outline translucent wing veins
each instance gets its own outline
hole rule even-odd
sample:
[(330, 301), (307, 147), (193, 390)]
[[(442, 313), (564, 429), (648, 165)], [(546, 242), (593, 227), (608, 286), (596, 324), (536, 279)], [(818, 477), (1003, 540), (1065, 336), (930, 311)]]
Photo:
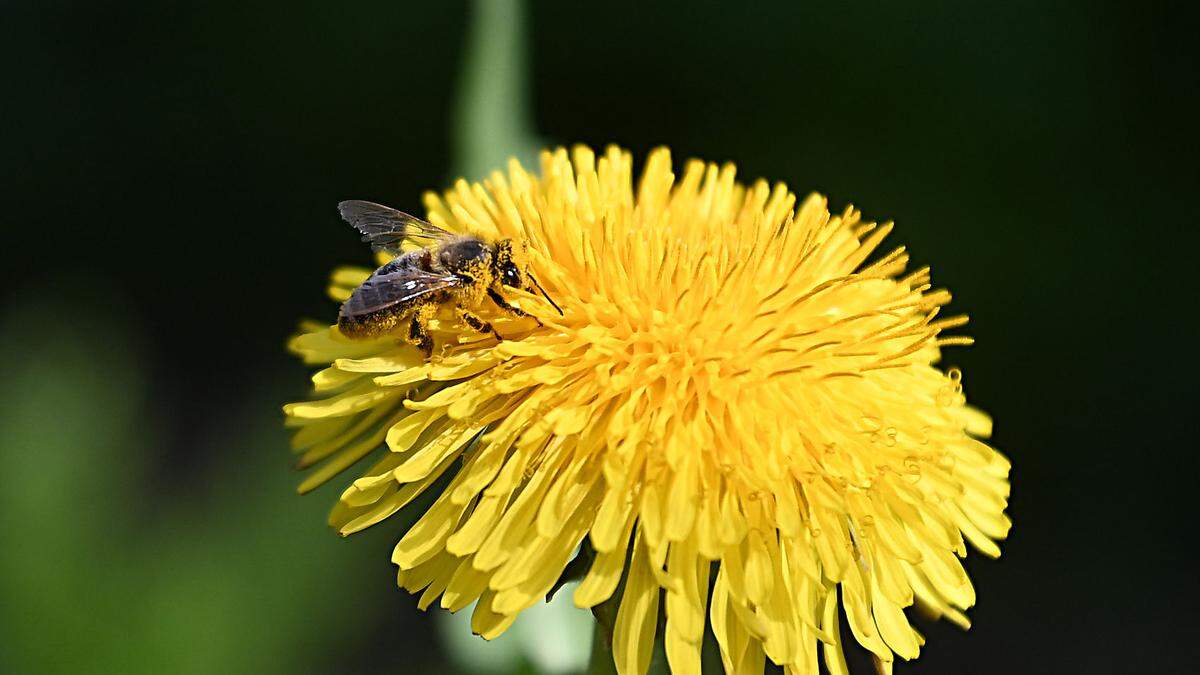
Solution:
[(338, 203), (338, 210), (342, 218), (357, 229), (362, 235), (363, 241), (369, 243), (374, 251), (384, 251), (394, 255), (400, 254), (403, 242), (408, 241), (423, 246), (453, 237), (453, 234), (439, 228), (424, 220), (380, 204), (361, 200), (349, 200)]

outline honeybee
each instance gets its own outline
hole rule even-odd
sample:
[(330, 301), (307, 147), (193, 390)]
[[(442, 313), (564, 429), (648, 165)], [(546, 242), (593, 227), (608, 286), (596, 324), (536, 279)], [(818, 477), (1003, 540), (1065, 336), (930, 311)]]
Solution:
[[(373, 250), (397, 256), (373, 272), (351, 295), (341, 307), (337, 324), (341, 333), (352, 339), (364, 339), (392, 333), (407, 324), (406, 339), (429, 357), (434, 347), (427, 324), (441, 307), (451, 305), (462, 321), (478, 332), (503, 339), (491, 324), (470, 311), (487, 297), (502, 310), (517, 317), (530, 316), (527, 312), (508, 303), (501, 293), (506, 287), (539, 293), (562, 315), (561, 310), (528, 271), (520, 269), (514, 261), (514, 245), (510, 239), (489, 242), (474, 236), (450, 233), (422, 219), (379, 204), (358, 200), (339, 202), (338, 209), (341, 217), (357, 229)], [(405, 253), (401, 249), (406, 242), (421, 247)]]

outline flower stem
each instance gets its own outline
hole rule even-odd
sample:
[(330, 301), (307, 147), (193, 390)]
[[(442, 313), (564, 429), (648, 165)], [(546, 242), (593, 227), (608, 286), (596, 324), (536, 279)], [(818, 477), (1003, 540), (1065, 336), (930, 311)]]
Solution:
[[(591, 650), (586, 675), (616, 675), (616, 670), (612, 650), (612, 637), (619, 607), (620, 589), (609, 600), (593, 608), (593, 616), (595, 620)], [(669, 675), (670, 669), (665, 655), (662, 625), (657, 629), (651, 660), (646, 675)], [(624, 579), (620, 584), (623, 588)]]
[(611, 630), (598, 619), (594, 625), (590, 656), (585, 675), (615, 675), (616, 671), (611, 648)]

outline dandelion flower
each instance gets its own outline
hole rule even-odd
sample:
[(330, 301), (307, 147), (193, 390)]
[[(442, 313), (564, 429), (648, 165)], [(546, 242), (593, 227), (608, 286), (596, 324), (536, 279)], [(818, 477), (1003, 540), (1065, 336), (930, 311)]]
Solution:
[[(384, 446), (381, 456), (344, 491), (329, 518), (344, 535), (380, 523), (435, 485), (432, 503), (391, 554), (402, 587), (453, 612), (476, 602), (471, 627), (485, 638), (495, 637), (553, 588), (577, 550), (591, 551), (591, 561), (573, 595), (578, 607), (620, 602), (612, 636), (612, 655), (621, 674), (646, 672), (662, 611), (666, 656), (676, 673), (698, 673), (706, 622), (711, 623), (727, 673), (760, 673), (767, 658), (795, 673), (817, 673), (819, 657), (833, 674), (845, 672), (838, 612), (842, 608), (852, 636), (888, 671), (895, 657), (914, 659), (924, 641), (904, 612), (911, 605), (964, 626), (976, 594), (959, 560), (972, 547), (993, 558), (1007, 532), (1008, 460), (979, 439), (990, 435), (990, 418), (965, 404), (960, 371), (937, 367), (942, 347), (971, 342), (942, 332), (965, 324), (966, 316), (940, 316), (951, 294), (931, 287), (928, 268), (907, 272), (904, 248), (871, 257), (893, 226), (864, 222), (852, 207), (832, 217), (821, 195), (800, 202), (783, 184), (738, 184), (733, 166), (688, 162), (676, 177), (668, 150), (651, 152), (636, 187), (630, 154), (611, 147), (599, 159), (586, 147), (542, 153), (540, 176), (514, 162), (479, 185), (460, 180), (444, 194), (425, 197), (429, 220), (448, 230), (524, 242), (532, 272), (565, 313), (562, 317), (540, 297), (514, 291), (512, 300), (541, 321), (478, 308), (505, 339), (476, 334), (448, 308), (430, 324), (437, 348), (430, 359), (398, 339), (349, 340), (332, 327), (310, 327), (290, 344), (307, 363), (325, 366), (314, 377), (314, 400), (285, 406), (302, 466), (316, 466), (300, 490), (310, 490)], [(344, 268), (333, 276), (331, 295), (343, 300), (369, 270)]]

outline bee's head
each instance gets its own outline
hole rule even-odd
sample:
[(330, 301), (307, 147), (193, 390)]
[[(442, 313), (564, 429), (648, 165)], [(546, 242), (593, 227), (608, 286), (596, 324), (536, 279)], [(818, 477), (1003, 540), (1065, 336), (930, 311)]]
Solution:
[(525, 277), (520, 268), (514, 260), (513, 246), (511, 240), (502, 240), (496, 244), (496, 254), (494, 262), (496, 276), (499, 283), (505, 286), (521, 289), (526, 287)]
[(500, 280), (503, 285), (515, 288), (523, 288), (526, 286), (522, 281), (522, 275), (518, 267), (515, 264), (509, 263), (501, 266), (500, 273)]
[[(531, 293), (539, 293), (561, 314), (563, 313), (556, 303), (547, 294), (527, 268), (523, 270), (514, 259), (514, 246), (512, 240), (505, 239), (500, 241), (496, 244), (496, 254), (494, 260), (496, 277), (501, 285), (527, 291)], [(525, 249), (522, 243), (522, 256), (525, 256)]]

